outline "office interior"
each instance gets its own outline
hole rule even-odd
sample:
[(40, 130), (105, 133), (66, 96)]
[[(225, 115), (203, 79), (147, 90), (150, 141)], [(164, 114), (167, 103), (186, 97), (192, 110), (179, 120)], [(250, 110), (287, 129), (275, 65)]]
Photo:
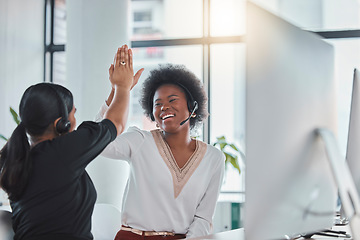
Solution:
[[(0, 0), (0, 93), (1, 97), (0, 108), (2, 119), (0, 123), (0, 134), (8, 138), (16, 125), (9, 110), (10, 106), (17, 112), (21, 95), (28, 86), (40, 82), (52, 82), (64, 85), (72, 91), (77, 111), (76, 115), (78, 123), (93, 119), (110, 91), (110, 85), (108, 79), (108, 69), (113, 60), (116, 49), (123, 44), (128, 44), (134, 51), (134, 70), (146, 68), (132, 94), (128, 125), (148, 129), (156, 128), (144, 115), (138, 101), (142, 82), (152, 68), (165, 63), (183, 64), (197, 75), (203, 82), (208, 94), (210, 116), (201, 129), (196, 130), (193, 135), (209, 143), (215, 143), (218, 137), (225, 136), (227, 141), (236, 145), (241, 153), (228, 148), (231, 154), (238, 156), (239, 170), (227, 163), (226, 175), (219, 199), (214, 220), (214, 232), (220, 232), (243, 227), (243, 209), (246, 196), (245, 181), (246, 170), (245, 125), (246, 39), (246, 0), (107, 0), (103, 1), (89, 0)], [(360, 68), (360, 0), (256, 0), (255, 3), (297, 26), (318, 35), (334, 47), (337, 114), (337, 130), (336, 135), (341, 153), (345, 156), (347, 142), (353, 74), (354, 68)], [(120, 210), (129, 169), (126, 162), (97, 157), (87, 168), (98, 192), (97, 205), (108, 204)], [(1, 191), (0, 200), (6, 207), (7, 202), (6, 194)], [(0, 140), (0, 146), (5, 145), (5, 140)]]

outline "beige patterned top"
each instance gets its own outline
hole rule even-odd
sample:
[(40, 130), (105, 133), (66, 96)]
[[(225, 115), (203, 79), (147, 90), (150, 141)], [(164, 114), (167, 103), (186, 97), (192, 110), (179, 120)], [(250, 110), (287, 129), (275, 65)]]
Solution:
[(160, 129), (156, 129), (151, 131), (159, 152), (170, 171), (172, 175), (174, 188), (174, 197), (177, 198), (183, 188), (196, 169), (199, 165), (205, 154), (207, 149), (207, 145), (203, 142), (196, 140), (196, 148), (194, 152), (190, 157), (186, 163), (182, 168), (179, 167), (173, 155), (169, 146), (164, 139), (162, 133)]

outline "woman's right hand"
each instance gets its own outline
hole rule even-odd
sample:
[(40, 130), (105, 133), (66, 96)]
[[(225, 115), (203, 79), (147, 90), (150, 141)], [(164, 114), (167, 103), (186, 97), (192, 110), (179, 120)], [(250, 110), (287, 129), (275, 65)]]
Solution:
[(132, 53), (131, 49), (128, 49), (127, 45), (124, 45), (120, 48), (118, 48), (117, 52), (114, 59), (114, 62), (111, 66), (109, 70), (109, 78), (111, 83), (113, 87), (118, 87), (130, 90), (135, 86), (137, 82), (134, 79), (133, 72), (133, 68)]
[[(119, 56), (118, 54), (120, 50), (120, 58), (121, 56), (121, 50), (125, 50), (123, 49), (122, 48), (126, 46), (127, 49), (127, 46), (125, 45), (118, 49), (118, 50), (114, 57), (114, 63), (112, 64), (111, 65), (109, 69), (109, 79), (112, 85), (112, 89), (106, 101), (107, 105), (109, 106), (114, 96), (115, 88), (114, 82), (117, 80), (113, 78), (119, 77), (116, 75), (114, 75), (115, 68), (117, 57)], [(133, 79), (132, 84), (130, 90), (137, 84), (140, 77), (144, 70), (144, 68), (139, 69), (133, 77)], [(132, 59), (132, 50), (128, 48), (127, 52), (129, 59), (130, 62), (131, 60), (131, 66), (133, 72)]]
[(112, 86), (114, 86), (130, 90), (134, 83), (132, 60), (132, 57), (129, 52), (127, 45), (123, 45), (122, 47), (117, 50), (112, 67), (112, 71), (111, 72), (109, 71), (110, 76), (109, 77)]

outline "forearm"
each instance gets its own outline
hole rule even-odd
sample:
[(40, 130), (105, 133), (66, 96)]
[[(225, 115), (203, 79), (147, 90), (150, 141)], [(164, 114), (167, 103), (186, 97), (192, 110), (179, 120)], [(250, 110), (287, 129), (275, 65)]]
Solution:
[(216, 205), (220, 191), (223, 181), (224, 172), (225, 166), (224, 167), (225, 161), (225, 157), (221, 152), (220, 160), (218, 166), (214, 169), (216, 169), (210, 181), (206, 191), (199, 204), (197, 207), (193, 222), (189, 227), (188, 234), (187, 232), (187, 237), (192, 237), (205, 235), (211, 233), (213, 228), (212, 223)]
[(128, 116), (128, 112), (130, 97), (130, 90), (128, 89), (123, 88), (115, 86), (114, 95), (113, 93), (113, 98), (106, 113), (105, 112), (104, 118), (107, 119), (111, 120), (113, 122), (117, 129), (117, 133), (118, 135), (122, 133), (124, 131), (126, 124)]
[(195, 216), (194, 219), (194, 220), (190, 226), (187, 234), (187, 238), (189, 238), (203, 236), (210, 234), (212, 231), (212, 223), (205, 219)]
[(114, 87), (112, 87), (112, 89), (106, 101), (107, 106), (111, 106), (110, 105), (114, 97), (115, 91)]

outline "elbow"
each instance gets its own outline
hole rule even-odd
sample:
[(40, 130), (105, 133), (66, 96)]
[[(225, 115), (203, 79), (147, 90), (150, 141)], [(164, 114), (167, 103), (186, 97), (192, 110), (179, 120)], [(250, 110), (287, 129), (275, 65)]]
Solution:
[(116, 126), (117, 132), (117, 136), (124, 132), (125, 128), (125, 124), (120, 124)]

